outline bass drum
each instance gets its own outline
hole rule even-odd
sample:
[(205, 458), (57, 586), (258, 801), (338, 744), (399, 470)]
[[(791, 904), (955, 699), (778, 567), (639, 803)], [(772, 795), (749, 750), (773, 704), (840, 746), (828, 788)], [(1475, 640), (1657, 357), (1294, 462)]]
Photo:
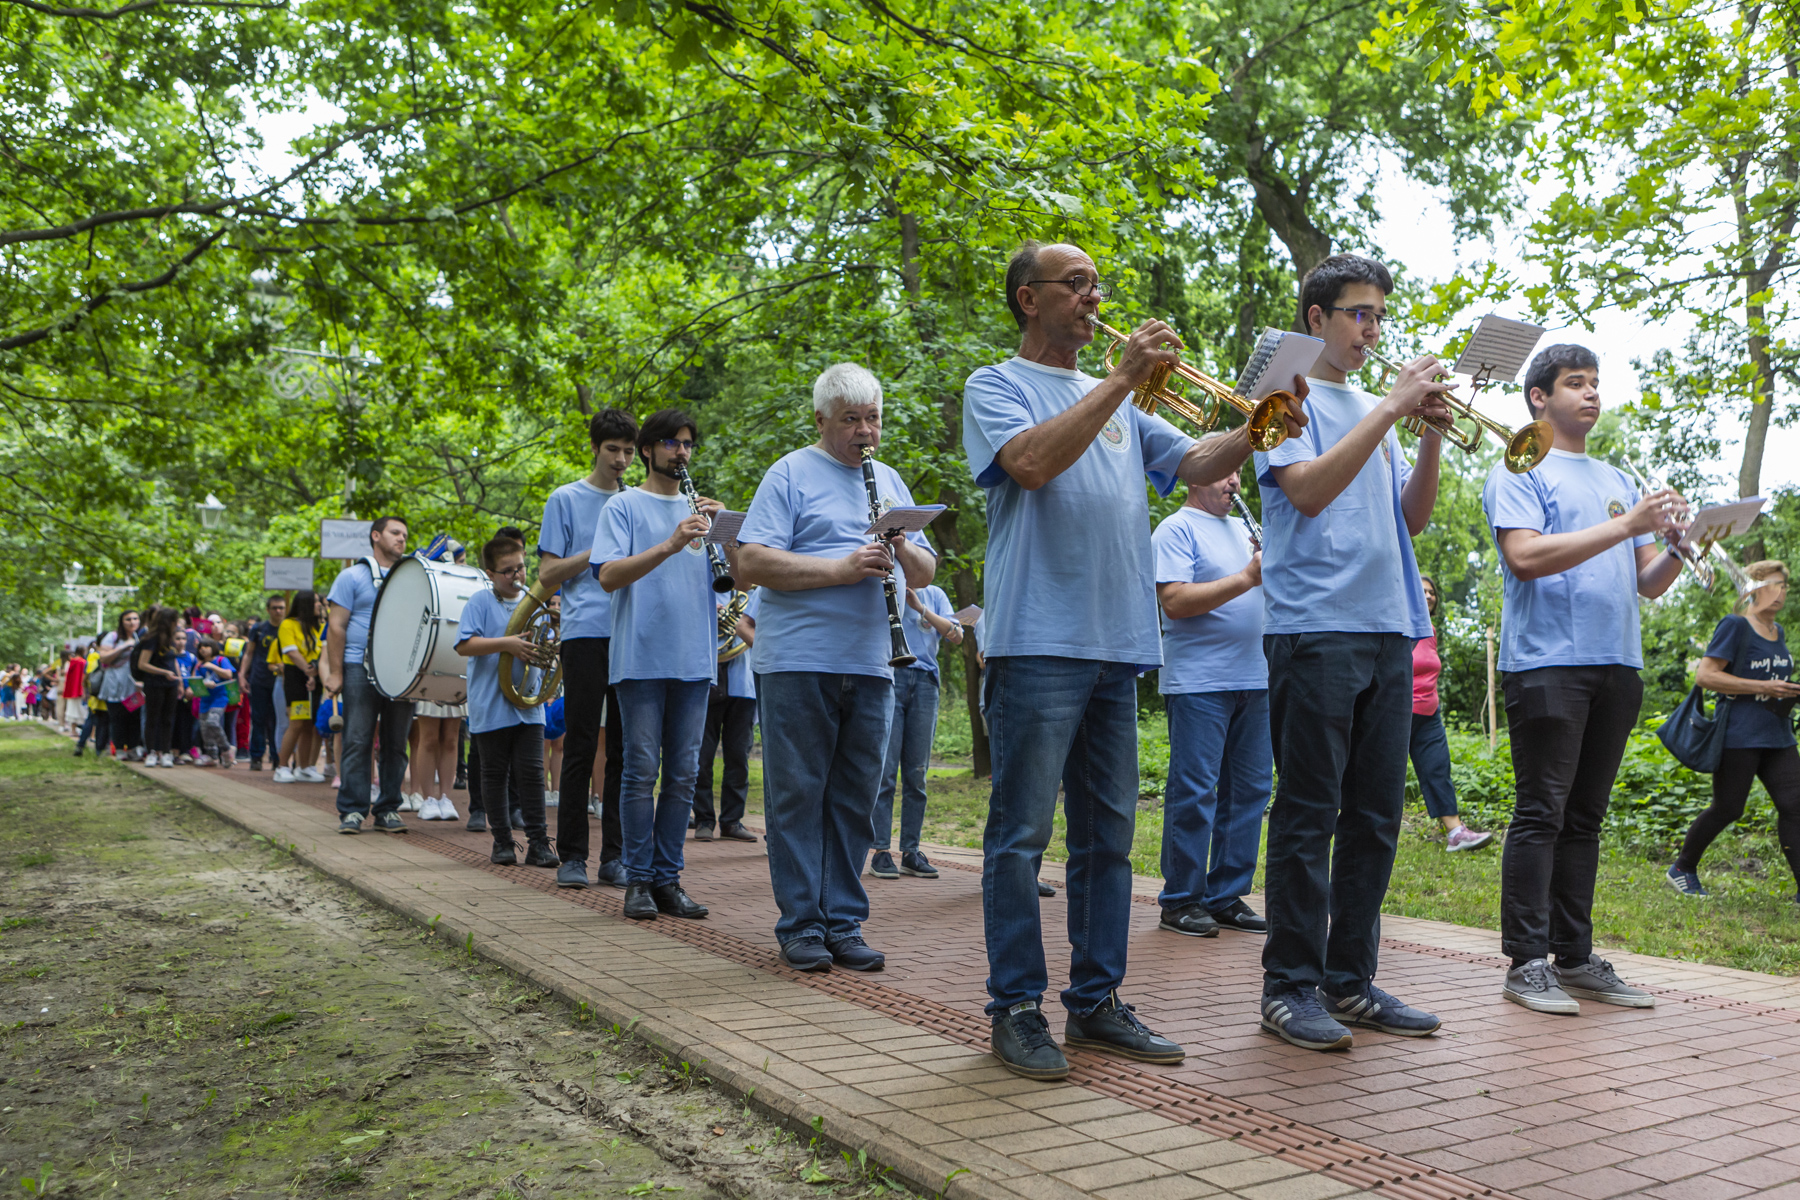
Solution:
[(491, 588), (484, 572), (471, 567), (406, 557), (394, 566), (383, 581), (373, 608), (364, 662), (375, 689), (389, 699), (430, 701), (448, 706), (466, 701), (466, 659), (454, 651), (463, 608), (477, 592)]

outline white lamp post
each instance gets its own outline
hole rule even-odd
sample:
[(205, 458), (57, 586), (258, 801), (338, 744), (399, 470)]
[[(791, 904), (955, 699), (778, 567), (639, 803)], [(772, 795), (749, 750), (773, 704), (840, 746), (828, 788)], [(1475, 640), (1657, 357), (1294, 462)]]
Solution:
[(194, 505), (200, 514), (202, 526), (207, 529), (215, 529), (219, 527), (226, 507), (215, 495), (208, 493), (205, 502)]

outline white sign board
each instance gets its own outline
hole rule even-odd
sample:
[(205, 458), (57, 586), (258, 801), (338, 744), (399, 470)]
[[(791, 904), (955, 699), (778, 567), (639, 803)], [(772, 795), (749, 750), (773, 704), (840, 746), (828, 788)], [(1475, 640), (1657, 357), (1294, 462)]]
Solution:
[(324, 559), (360, 559), (371, 554), (370, 535), (373, 522), (366, 520), (327, 519), (320, 521), (320, 557)]
[(264, 556), (263, 589), (269, 591), (309, 590), (313, 587), (315, 559), (308, 557), (278, 557)]

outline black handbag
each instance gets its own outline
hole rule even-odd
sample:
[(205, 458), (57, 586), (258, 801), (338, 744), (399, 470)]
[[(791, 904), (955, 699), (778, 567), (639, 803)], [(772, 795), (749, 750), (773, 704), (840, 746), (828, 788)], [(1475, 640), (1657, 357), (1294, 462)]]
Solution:
[(1710, 774), (1717, 770), (1724, 748), (1728, 714), (1732, 698), (1721, 694), (1715, 703), (1713, 716), (1709, 717), (1706, 712), (1704, 691), (1697, 684), (1657, 730), (1658, 736), (1666, 748), (1681, 764), (1698, 773)]

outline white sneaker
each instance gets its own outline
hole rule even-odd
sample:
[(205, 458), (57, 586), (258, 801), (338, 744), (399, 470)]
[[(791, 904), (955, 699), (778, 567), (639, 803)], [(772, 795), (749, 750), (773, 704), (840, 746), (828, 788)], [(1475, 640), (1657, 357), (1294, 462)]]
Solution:
[(438, 813), (438, 819), (448, 821), (458, 821), (460, 817), (450, 797), (446, 795), (437, 799)]
[(326, 779), (325, 775), (318, 768), (310, 766), (299, 770), (299, 778), (303, 781), (315, 783), (324, 783)]
[[(418, 813), (418, 819), (425, 821), (433, 821), (438, 819), (435, 798), (424, 797), (419, 808), (412, 810)], [(407, 801), (403, 799), (402, 808), (404, 809)]]
[(545, 793), (545, 804), (546, 808), (555, 808), (559, 807), (559, 792), (552, 790)]
[(291, 783), (299, 781), (292, 769), (286, 766), (277, 766), (271, 776), (272, 782), (283, 783)]
[(404, 795), (401, 807), (401, 811), (416, 812), (422, 812), (426, 798), (419, 791)]
[(598, 817), (601, 815), (600, 808), (600, 798), (590, 793), (588, 804), (588, 811), (591, 816)]
[(161, 755), (160, 765), (165, 768), (172, 768), (175, 764), (174, 760), (171, 754), (166, 752)]
[(372, 803), (380, 801), (380, 785), (377, 780), (370, 785), (370, 798)]

